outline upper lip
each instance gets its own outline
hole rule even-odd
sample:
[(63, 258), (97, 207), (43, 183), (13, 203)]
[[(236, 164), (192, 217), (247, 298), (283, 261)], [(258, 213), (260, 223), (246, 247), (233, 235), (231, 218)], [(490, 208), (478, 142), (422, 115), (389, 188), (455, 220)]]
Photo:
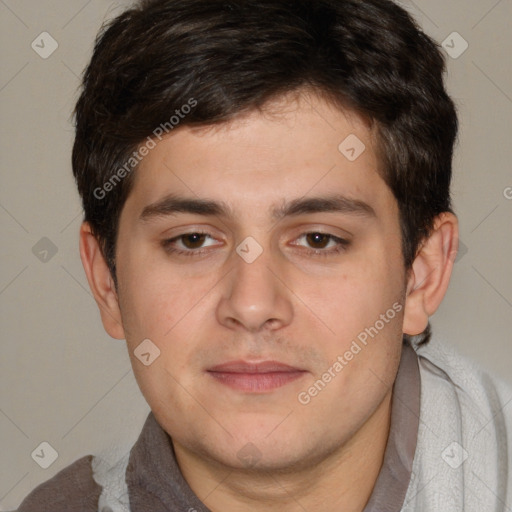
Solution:
[(262, 373), (285, 372), (289, 372), (306, 371), (299, 368), (288, 365), (277, 361), (249, 362), (241, 360), (236, 361), (232, 361), (217, 365), (208, 369), (209, 372), (228, 373), (251, 373), (255, 374)]

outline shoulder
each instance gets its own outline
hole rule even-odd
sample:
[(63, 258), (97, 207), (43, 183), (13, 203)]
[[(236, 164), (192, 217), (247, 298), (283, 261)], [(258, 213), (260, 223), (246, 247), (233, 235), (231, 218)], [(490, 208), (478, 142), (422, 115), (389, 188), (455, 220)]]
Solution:
[(449, 387), (455, 393), (464, 413), (471, 414), (471, 409), (479, 416), (485, 411), (491, 412), (490, 418), (498, 419), (495, 415), (499, 410), (503, 415), (502, 420), (512, 421), (512, 413), (504, 407), (512, 398), (512, 386), (486, 371), (475, 362), (460, 354), (453, 346), (438, 338), (433, 338), (429, 344), (416, 349), (419, 358), (420, 370), (423, 376), (429, 376), (425, 381), (432, 386), (437, 386), (439, 390)]
[(485, 473), (484, 479), (498, 483), (512, 490), (512, 473), (508, 468), (512, 466), (512, 385), (489, 373), (475, 362), (459, 354), (453, 346), (440, 340), (433, 340), (432, 345), (418, 348), (421, 396), (420, 416), (426, 427), (420, 430), (431, 446), (436, 445), (439, 453), (454, 452), (450, 448), (455, 440), (458, 444), (456, 447), (461, 457), (460, 464), (467, 458), (468, 472), (471, 467), (478, 474)]
[(102, 490), (100, 486), (94, 481), (91, 463), (93, 458), (91, 454), (76, 461), (62, 470), (51, 479), (41, 484), (26, 497), (16, 512), (97, 512), (98, 500)]
[(432, 338), (429, 344), (416, 348), (420, 373), (420, 419), (412, 475), (403, 511), (430, 510), (463, 510), (467, 512), (489, 512), (503, 509), (503, 505), (512, 489), (512, 473), (509, 469), (512, 465), (512, 427), (512, 386), (485, 371), (476, 363), (458, 353), (453, 346), (438, 338)]

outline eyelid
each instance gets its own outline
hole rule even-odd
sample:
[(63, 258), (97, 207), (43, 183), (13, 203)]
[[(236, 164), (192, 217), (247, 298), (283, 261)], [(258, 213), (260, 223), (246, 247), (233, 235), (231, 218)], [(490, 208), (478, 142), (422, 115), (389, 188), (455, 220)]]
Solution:
[[(308, 235), (313, 234), (320, 234), (328, 237), (337, 244), (334, 248), (326, 249), (318, 249), (308, 248), (295, 243), (290, 245), (304, 247), (303, 252), (309, 255), (328, 256), (343, 252), (351, 244), (351, 240), (337, 236), (323, 229), (304, 229), (300, 230), (300, 234), (293, 239), (295, 241)], [(177, 249), (171, 245), (183, 237), (190, 235), (199, 235), (208, 237), (215, 240), (211, 233), (203, 229), (192, 229), (185, 232), (182, 232), (175, 236), (162, 240), (161, 244), (169, 254), (186, 255), (184, 256), (198, 257), (211, 252), (213, 246), (201, 247), (197, 249)]]
[[(306, 237), (311, 234), (317, 234), (325, 236), (330, 238), (330, 241), (336, 241), (340, 243), (348, 243), (349, 241), (340, 237), (337, 236), (331, 233), (326, 232), (317, 230), (312, 230), (314, 231), (309, 231), (301, 233), (299, 236), (294, 239), (294, 240), (298, 240), (302, 238)], [(328, 251), (324, 249), (319, 251), (325, 252), (329, 252)], [(319, 249), (312, 249), (314, 250), (318, 250)], [(295, 245), (297, 244), (293, 244), (291, 245)]]
[(296, 233), (295, 238), (304, 234), (317, 233), (331, 236), (335, 238), (338, 238), (350, 240), (354, 237), (354, 234), (346, 229), (344, 229), (338, 226), (327, 225), (322, 223), (318, 224), (313, 223), (311, 224), (301, 225), (293, 229), (292, 233)]
[[(310, 234), (318, 234), (323, 235), (329, 237), (331, 242), (335, 242), (336, 244), (334, 247), (321, 249), (315, 249), (302, 246), (304, 252), (308, 255), (313, 255), (323, 257), (335, 256), (346, 251), (350, 245), (351, 241), (344, 238), (341, 238), (331, 233), (318, 230), (313, 230), (302, 233), (294, 240), (298, 240)], [(298, 244), (294, 243), (293, 246), (298, 246)]]
[[(165, 247), (171, 247), (171, 244), (181, 240), (181, 238), (191, 235), (199, 235), (208, 237), (215, 241), (216, 239), (211, 233), (201, 229), (197, 229), (188, 231), (179, 234), (170, 238), (166, 238), (160, 243)], [(204, 252), (202, 247), (196, 250), (192, 249), (177, 249), (174, 251), (168, 251), (171, 252), (194, 253)]]

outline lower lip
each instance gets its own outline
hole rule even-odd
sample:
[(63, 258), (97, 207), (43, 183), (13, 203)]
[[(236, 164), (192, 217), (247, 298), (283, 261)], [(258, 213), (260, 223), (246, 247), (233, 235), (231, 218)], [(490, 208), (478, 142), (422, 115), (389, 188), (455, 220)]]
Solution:
[(305, 375), (306, 371), (294, 371), (292, 372), (249, 373), (212, 372), (209, 372), (211, 376), (223, 384), (239, 391), (254, 393), (269, 391), (281, 387), (298, 379)]

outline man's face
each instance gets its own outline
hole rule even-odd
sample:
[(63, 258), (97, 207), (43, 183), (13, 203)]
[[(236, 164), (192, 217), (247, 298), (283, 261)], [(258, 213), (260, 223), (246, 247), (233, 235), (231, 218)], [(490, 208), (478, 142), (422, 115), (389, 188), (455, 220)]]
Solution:
[[(136, 378), (154, 414), (178, 447), (232, 467), (244, 467), (251, 458), (263, 468), (286, 468), (320, 459), (352, 439), (385, 401), (395, 377), (401, 351), (403, 304), (406, 284), (397, 203), (379, 173), (370, 129), (354, 114), (348, 116), (312, 94), (303, 100), (281, 100), (272, 115), (257, 112), (210, 130), (180, 128), (162, 141), (144, 158), (121, 215), (116, 253), (120, 304), (125, 333)], [(176, 211), (170, 199), (216, 202), (226, 210)], [(147, 338), (160, 350), (160, 356), (147, 367), (133, 353)], [(363, 153), (354, 160), (362, 148), (353, 135), (367, 146)]]

